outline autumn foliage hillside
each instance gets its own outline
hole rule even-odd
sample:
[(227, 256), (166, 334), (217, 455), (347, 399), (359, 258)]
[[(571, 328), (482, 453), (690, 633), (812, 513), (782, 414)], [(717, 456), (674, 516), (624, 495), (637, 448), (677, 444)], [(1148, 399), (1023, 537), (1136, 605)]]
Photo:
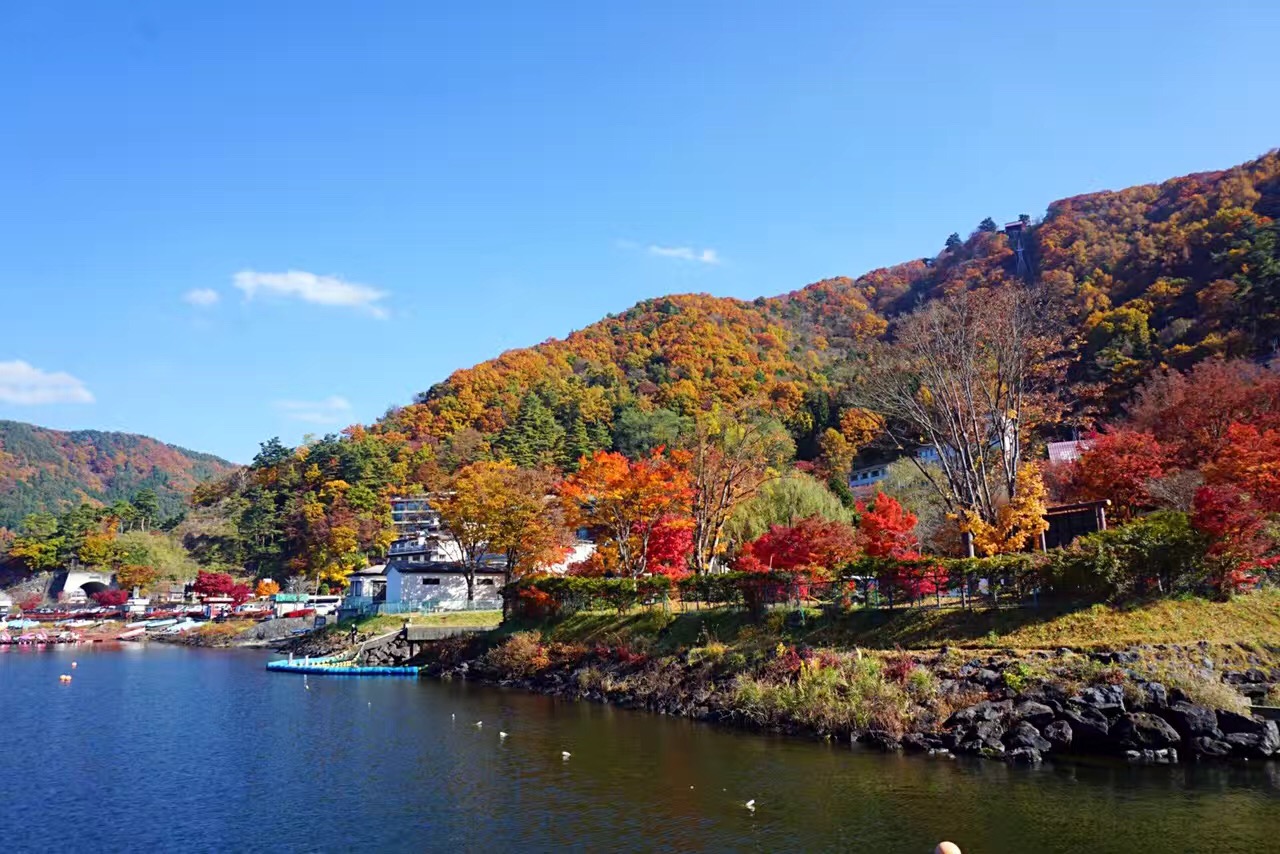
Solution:
[[(620, 418), (629, 411), (690, 414), (714, 401), (759, 396), (789, 424), (802, 456), (813, 452), (813, 437), (840, 421), (831, 397), (833, 372), (840, 362), (886, 332), (888, 321), (926, 299), (1015, 279), (1015, 257), (1008, 237), (988, 218), (965, 240), (954, 234), (939, 255), (869, 272), (855, 279), (834, 277), (782, 296), (746, 302), (695, 294), (651, 299), (562, 339), (511, 352), (452, 375), (374, 427), (374, 431), (414, 442), (447, 440), (461, 433), (500, 450), (529, 406), (547, 410), (572, 446), (566, 457), (614, 445)], [(1077, 392), (1079, 422), (1112, 415), (1135, 387), (1162, 365), (1183, 369), (1212, 355), (1259, 356), (1271, 352), (1280, 329), (1280, 243), (1274, 218), (1280, 215), (1280, 153), (1274, 152), (1241, 166), (1117, 191), (1098, 192), (1053, 202), (1041, 222), (1027, 220), (1027, 247), (1034, 273), (1060, 301), (1078, 333), (1070, 373)]]
[(172, 516), (184, 510), (186, 498), (198, 482), (229, 472), (235, 466), (215, 456), (189, 451), (140, 435), (93, 431), (63, 432), (12, 421), (0, 421), (0, 528), (16, 529), (23, 518), (33, 512), (59, 512), (86, 502), (110, 503), (118, 499), (129, 499), (143, 489), (152, 488), (159, 499), (161, 516)]

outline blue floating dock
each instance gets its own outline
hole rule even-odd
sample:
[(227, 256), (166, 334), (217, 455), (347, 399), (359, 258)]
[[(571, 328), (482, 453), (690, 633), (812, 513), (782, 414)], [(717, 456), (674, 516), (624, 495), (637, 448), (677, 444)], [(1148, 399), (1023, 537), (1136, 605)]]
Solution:
[(285, 659), (268, 662), (266, 666), (269, 671), (325, 675), (366, 676), (383, 675), (414, 676), (419, 675), (419, 668), (410, 666), (381, 666), (377, 667), (341, 666), (331, 658), (318, 658), (289, 661)]

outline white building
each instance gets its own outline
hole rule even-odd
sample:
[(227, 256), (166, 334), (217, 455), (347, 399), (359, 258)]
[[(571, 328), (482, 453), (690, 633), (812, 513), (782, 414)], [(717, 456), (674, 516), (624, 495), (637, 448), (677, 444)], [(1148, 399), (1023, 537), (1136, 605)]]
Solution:
[(385, 564), (379, 564), (354, 571), (348, 577), (349, 587), (347, 593), (349, 597), (363, 598), (371, 600), (383, 598), (387, 579)]
[(75, 569), (68, 571), (62, 586), (60, 601), (69, 604), (83, 604), (87, 602), (90, 595), (109, 589), (111, 581), (111, 576), (105, 573)]
[[(417, 564), (393, 562), (386, 567), (386, 603), (412, 607), (423, 610), (463, 610), (468, 608), (466, 576), (463, 567), (456, 563), (437, 563)], [(474, 598), (470, 605), (472, 609), (499, 610), (502, 606), (501, 588), (506, 574), (500, 566), (478, 568), (475, 580)]]

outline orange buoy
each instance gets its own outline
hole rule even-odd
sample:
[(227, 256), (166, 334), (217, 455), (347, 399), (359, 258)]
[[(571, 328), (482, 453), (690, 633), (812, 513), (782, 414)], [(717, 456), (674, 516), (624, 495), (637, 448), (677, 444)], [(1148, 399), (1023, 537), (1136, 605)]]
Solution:
[(943, 841), (936, 846), (935, 850), (935, 854), (962, 854), (961, 849), (953, 843), (948, 841)]
[(60, 682), (67, 683), (72, 681), (71, 675), (67, 674), (61, 674), (59, 677)]
[(77, 662), (73, 661), (72, 663), (71, 661), (71, 666), (74, 670), (78, 665)]

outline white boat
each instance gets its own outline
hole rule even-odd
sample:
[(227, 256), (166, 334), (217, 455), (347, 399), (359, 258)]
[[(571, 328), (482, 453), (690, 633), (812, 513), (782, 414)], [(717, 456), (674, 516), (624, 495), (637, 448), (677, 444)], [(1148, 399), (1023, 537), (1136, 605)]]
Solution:
[(186, 620), (165, 628), (162, 633), (167, 634), (179, 634), (194, 628), (201, 624), (197, 621), (193, 620)]
[(149, 630), (155, 630), (172, 626), (177, 624), (179, 620), (170, 618), (166, 619), (151, 620), (142, 624)]
[(142, 638), (146, 633), (146, 629), (143, 627), (138, 627), (121, 633), (117, 638), (119, 640), (129, 640)]

